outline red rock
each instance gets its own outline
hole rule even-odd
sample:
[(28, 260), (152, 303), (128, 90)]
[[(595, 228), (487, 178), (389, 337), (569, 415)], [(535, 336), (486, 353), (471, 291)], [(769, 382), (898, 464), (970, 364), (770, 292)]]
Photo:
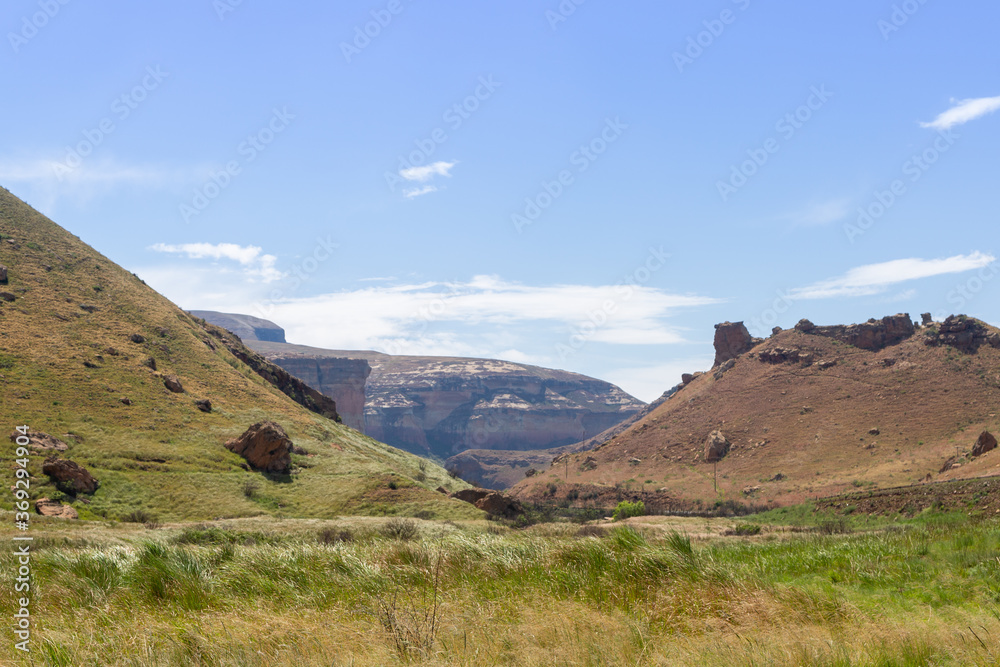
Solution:
[(55, 481), (57, 488), (68, 494), (85, 493), (91, 494), (95, 492), (99, 486), (99, 482), (82, 466), (73, 461), (65, 459), (58, 459), (53, 456), (47, 459), (43, 464), (42, 472)]
[(68, 519), (78, 519), (78, 512), (72, 507), (47, 498), (41, 498), (36, 501), (36, 510), (40, 515)]
[(266, 472), (288, 473), (290, 469), (293, 444), (281, 426), (271, 421), (264, 421), (253, 425), (242, 435), (225, 443), (226, 448), (243, 457), (253, 468)]

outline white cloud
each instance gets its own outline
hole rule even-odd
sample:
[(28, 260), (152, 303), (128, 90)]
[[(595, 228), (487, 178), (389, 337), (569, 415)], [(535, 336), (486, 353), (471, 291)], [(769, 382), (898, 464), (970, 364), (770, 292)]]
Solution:
[(936, 117), (932, 122), (920, 122), (921, 127), (942, 130), (946, 130), (956, 125), (960, 125), (1000, 109), (1000, 96), (995, 97), (965, 99), (957, 101), (953, 99), (952, 102), (954, 106)]
[(450, 177), (450, 171), (458, 161), (449, 162), (439, 161), (428, 165), (399, 170), (399, 174), (405, 179), (411, 181), (424, 182), (431, 180), (436, 175)]
[(159, 243), (149, 247), (150, 250), (163, 253), (184, 255), (190, 259), (203, 259), (208, 258), (217, 260), (226, 259), (235, 261), (244, 267), (243, 275), (260, 277), (264, 282), (271, 282), (283, 278), (285, 274), (277, 270), (275, 266), (277, 259), (274, 255), (262, 254), (262, 248), (255, 246), (242, 246), (230, 243), (211, 244), (207, 243), (193, 243), (174, 245)]
[(958, 255), (946, 258), (929, 260), (917, 258), (901, 259), (853, 268), (842, 276), (818, 282), (812, 285), (791, 290), (790, 295), (791, 299), (821, 299), (825, 298), (866, 296), (882, 293), (893, 285), (907, 281), (947, 274), (959, 273), (984, 267), (996, 260), (994, 256), (976, 251), (967, 255)]
[(404, 190), (403, 194), (406, 198), (410, 199), (434, 192), (438, 190), (437, 186), (430, 185), (422, 187)]

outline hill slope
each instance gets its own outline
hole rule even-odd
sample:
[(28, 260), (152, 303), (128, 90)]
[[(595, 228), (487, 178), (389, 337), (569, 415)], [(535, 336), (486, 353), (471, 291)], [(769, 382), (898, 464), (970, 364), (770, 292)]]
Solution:
[[(590, 451), (568, 455), (542, 474), (519, 483), (515, 492), (523, 498), (566, 498), (574, 488), (615, 488), (647, 493), (651, 499), (708, 502), (729, 498), (784, 503), (853, 490), (1000, 473), (1000, 450), (972, 458), (969, 452), (983, 428), (996, 433), (1000, 423), (1000, 336), (994, 328), (962, 316), (915, 329), (907, 314), (850, 327), (816, 327), (804, 320), (794, 330), (781, 331), (762, 341), (745, 336), (745, 345), (710, 372), (686, 379), (689, 383), (625, 431)], [(729, 452), (715, 465), (706, 454), (706, 442), (717, 429), (732, 443)]]
[[(0, 390), (8, 432), (21, 423), (64, 440), (70, 449), (61, 455), (87, 467), (102, 484), (93, 496), (65, 497), (41, 472), (42, 455), (32, 456), (32, 497), (56, 497), (72, 503), (83, 517), (116, 517), (138, 509), (168, 519), (243, 516), (274, 512), (303, 516), (328, 516), (340, 513), (430, 513), (442, 516), (478, 513), (433, 491), (436, 486), (463, 487), (437, 466), (361, 435), (300, 405), (264, 378), (277, 378), (279, 371), (223, 332), (192, 318), (139, 280), (6, 191), (0, 188), (0, 265), (6, 268), (7, 283), (0, 286)], [(222, 444), (264, 418), (279, 422), (306, 454), (294, 455), (292, 475), (265, 476), (245, 470), (243, 459), (225, 449)], [(284, 389), (308, 405), (308, 388), (287, 384)], [(167, 374), (178, 377), (185, 392), (173, 393), (164, 385)], [(208, 414), (195, 407), (198, 399), (210, 399), (214, 408)], [(4, 437), (0, 452), (12, 456), (14, 445)]]

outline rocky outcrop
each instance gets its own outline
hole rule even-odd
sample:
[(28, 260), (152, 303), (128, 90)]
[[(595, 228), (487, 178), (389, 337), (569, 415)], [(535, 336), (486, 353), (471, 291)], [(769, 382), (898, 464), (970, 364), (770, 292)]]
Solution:
[(10, 292), (0, 291), (0, 300), (8, 303), (13, 302), (17, 299), (16, 295)]
[(231, 451), (241, 456), (255, 469), (265, 472), (286, 473), (290, 471), (293, 444), (282, 427), (272, 421), (264, 421), (253, 425), (242, 435), (225, 443), (225, 447)]
[(467, 489), (463, 489), (452, 493), (450, 497), (472, 504), (475, 504), (490, 494), (492, 492), (488, 489), (476, 488), (471, 488)]
[(269, 358), (269, 360), (324, 394), (334, 399), (339, 414), (344, 424), (359, 431), (365, 432), (365, 400), (366, 384), (371, 372), (371, 367), (366, 360), (340, 357), (322, 357), (282, 356)]
[(990, 332), (986, 325), (979, 320), (962, 315), (951, 315), (938, 327), (929, 327), (924, 335), (924, 343), (933, 346), (950, 346), (967, 353), (975, 353), (982, 344), (989, 344), (994, 347), (1000, 347), (1000, 336), (995, 332)]
[(706, 442), (704, 452), (704, 457), (707, 462), (717, 462), (726, 456), (731, 448), (731, 444), (721, 431), (715, 430), (709, 436)]
[(762, 362), (772, 364), (795, 363), (803, 363), (807, 365), (811, 364), (815, 358), (812, 352), (804, 351), (798, 348), (789, 348), (777, 346), (776, 347), (765, 349), (757, 353), (757, 358)]
[(971, 454), (973, 457), (977, 457), (996, 448), (997, 446), (997, 440), (992, 434), (987, 431), (983, 431), (978, 438), (972, 449)]
[(0, 284), (8, 284), (8, 270), (6, 266), (0, 265)]
[(890, 345), (896, 344), (912, 336), (916, 329), (908, 313), (884, 317), (880, 320), (872, 319), (865, 323), (848, 325), (817, 326), (805, 318), (795, 325), (795, 329), (806, 334), (828, 337), (870, 351), (878, 351)]
[(714, 367), (719, 366), (729, 360), (735, 358), (748, 351), (762, 340), (754, 338), (750, 335), (743, 322), (727, 322), (716, 324), (714, 338), (715, 356)]
[(23, 436), (19, 431), (14, 431), (9, 435), (11, 442), (16, 443), (19, 437), (27, 437), (29, 440), (28, 447), (39, 451), (65, 451), (69, 448), (66, 443), (48, 434), (38, 431), (33, 431), (29, 430), (27, 435)]
[(93, 494), (99, 486), (99, 482), (82, 466), (71, 460), (49, 457), (43, 464), (42, 472), (55, 482), (57, 488), (65, 493), (72, 495), (79, 493)]
[(209, 335), (220, 341), (228, 351), (259, 375), (299, 404), (316, 413), (336, 421), (341, 421), (335, 401), (247, 347), (227, 331), (209, 323), (203, 326)]
[(72, 507), (47, 498), (39, 498), (36, 502), (35, 507), (38, 514), (51, 517), (67, 519), (78, 519), (78, 512)]
[(286, 342), (284, 329), (271, 321), (247, 315), (224, 313), (209, 311), (194, 310), (189, 312), (192, 316), (200, 318), (210, 323), (223, 328), (238, 336), (243, 342), (252, 341), (266, 341), (282, 343)]
[(201, 411), (207, 413), (211, 413), (213, 408), (212, 403), (210, 399), (203, 399), (199, 400), (196, 400), (195, 403), (196, 408)]
[(475, 504), (476, 507), (491, 516), (512, 519), (525, 513), (523, 505), (518, 501), (500, 492), (493, 492), (478, 500)]

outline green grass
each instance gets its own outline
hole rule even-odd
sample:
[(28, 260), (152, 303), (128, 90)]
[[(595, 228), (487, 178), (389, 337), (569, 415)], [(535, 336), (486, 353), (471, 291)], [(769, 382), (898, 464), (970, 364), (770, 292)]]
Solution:
[[(700, 537), (707, 527), (718, 534), (729, 519), (676, 519), (658, 528), (645, 517), (588, 531), (560, 522), (515, 531), (485, 522), (414, 521), (400, 538), (401, 521), (359, 518), (332, 521), (248, 519), (147, 529), (134, 525), (73, 525), (53, 520), (38, 522), (33, 564), (39, 664), (93, 665), (480, 665), (989, 665), (1000, 653), (1000, 522), (991, 519), (912, 522), (843, 535), (791, 532), (769, 523), (756, 536)], [(10, 642), (0, 646), (0, 663), (14, 660)], [(12, 572), (13, 556), (2, 553), (0, 571)], [(13, 614), (10, 596), (3, 597), (0, 613)]]

